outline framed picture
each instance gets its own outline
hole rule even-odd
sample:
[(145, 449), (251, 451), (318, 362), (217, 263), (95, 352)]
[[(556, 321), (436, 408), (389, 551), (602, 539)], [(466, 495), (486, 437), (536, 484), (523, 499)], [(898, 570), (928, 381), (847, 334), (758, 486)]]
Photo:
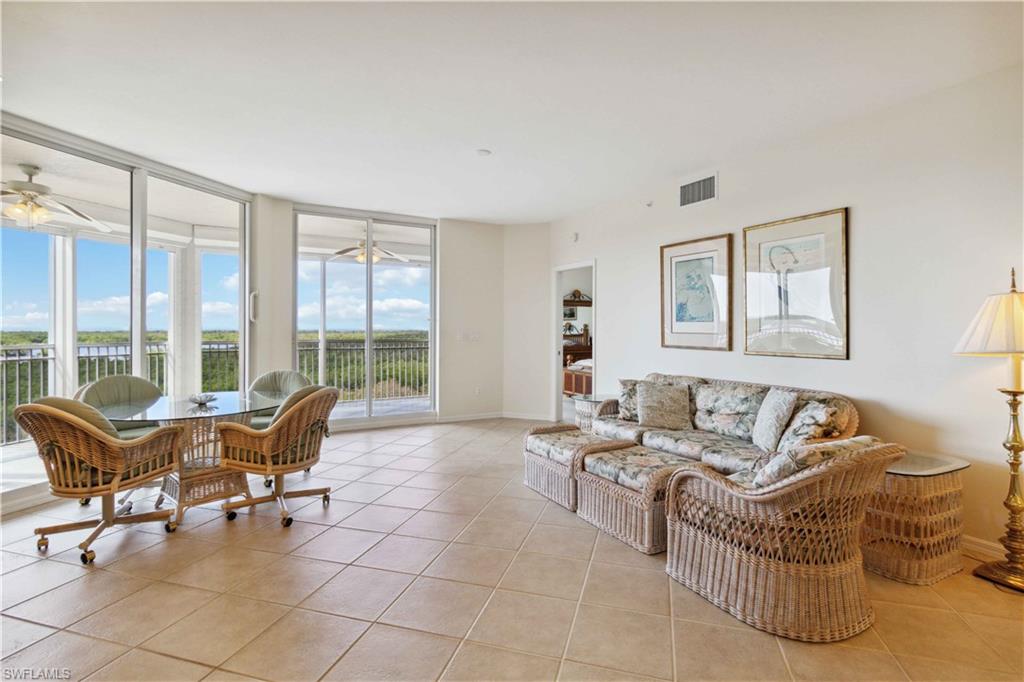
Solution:
[(577, 320), (577, 311), (575, 307), (563, 307), (563, 320)]
[(841, 359), (849, 359), (848, 335), (847, 252), (846, 246), (847, 208), (832, 210), (744, 228), (745, 298), (745, 354)]
[(731, 351), (731, 308), (732, 234), (725, 234), (661, 246), (661, 346), (668, 347)]

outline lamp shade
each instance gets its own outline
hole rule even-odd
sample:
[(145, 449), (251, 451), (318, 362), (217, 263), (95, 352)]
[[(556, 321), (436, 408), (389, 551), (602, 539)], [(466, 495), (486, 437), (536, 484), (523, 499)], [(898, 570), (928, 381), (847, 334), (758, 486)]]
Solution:
[(1007, 293), (995, 294), (988, 296), (954, 349), (955, 354), (966, 355), (1001, 356), (1019, 354), (1024, 354), (1024, 294), (1012, 290)]

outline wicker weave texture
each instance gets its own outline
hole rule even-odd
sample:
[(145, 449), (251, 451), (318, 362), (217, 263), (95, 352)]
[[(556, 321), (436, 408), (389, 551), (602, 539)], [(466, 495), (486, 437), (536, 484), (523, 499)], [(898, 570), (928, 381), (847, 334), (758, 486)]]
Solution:
[(960, 471), (933, 476), (921, 477), (886, 474), (881, 485), (869, 498), (862, 535), (862, 546), (865, 568), (886, 577), (911, 584), (930, 585), (962, 570), (961, 545), (963, 531), (962, 504), (962, 479)]
[(674, 579), (755, 628), (796, 640), (823, 642), (846, 639), (870, 627), (874, 617), (867, 594), (858, 537), (868, 501), (890, 463), (905, 453), (900, 446), (887, 444), (830, 458), (776, 484), (758, 489), (745, 489), (703, 465), (687, 467), (675, 473), (668, 487), (668, 557), (666, 571)]
[(577, 515), (607, 533), (645, 554), (655, 554), (665, 551), (667, 538), (664, 490), (665, 476), (655, 483), (655, 488), (660, 490), (660, 494), (648, 495), (642, 494), (587, 472), (577, 472)]
[(539, 455), (524, 450), (524, 485), (570, 511), (576, 511), (577, 506), (576, 493), (576, 481), (572, 478), (569, 466), (562, 465)]

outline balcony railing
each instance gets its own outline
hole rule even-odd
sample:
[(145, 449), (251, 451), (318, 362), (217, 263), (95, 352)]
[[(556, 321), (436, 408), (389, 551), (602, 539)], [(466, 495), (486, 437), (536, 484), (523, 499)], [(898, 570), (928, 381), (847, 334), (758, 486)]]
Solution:
[[(430, 392), (429, 380), (430, 350), (429, 341), (378, 341), (373, 343), (374, 369), (373, 394), (374, 400), (428, 396)], [(322, 384), (339, 388), (341, 402), (366, 400), (366, 347), (363, 341), (349, 341), (327, 340), (325, 350), (325, 374)], [(318, 376), (319, 358), (319, 341), (300, 341), (297, 345), (298, 369), (314, 383), (321, 382)]]
[(16, 406), (28, 403), (49, 394), (50, 377), (55, 359), (54, 345), (50, 344), (33, 344), (21, 346), (5, 346), (0, 353), (0, 380), (3, 390), (2, 440), (1, 445), (22, 440), (25, 436), (13, 418), (13, 411)]

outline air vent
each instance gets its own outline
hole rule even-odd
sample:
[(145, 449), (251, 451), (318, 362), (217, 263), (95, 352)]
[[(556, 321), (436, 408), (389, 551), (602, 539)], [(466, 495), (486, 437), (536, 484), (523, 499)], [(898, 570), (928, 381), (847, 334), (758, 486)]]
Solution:
[(680, 206), (684, 206), (712, 199), (716, 197), (716, 175), (712, 175), (708, 177), (680, 186)]

